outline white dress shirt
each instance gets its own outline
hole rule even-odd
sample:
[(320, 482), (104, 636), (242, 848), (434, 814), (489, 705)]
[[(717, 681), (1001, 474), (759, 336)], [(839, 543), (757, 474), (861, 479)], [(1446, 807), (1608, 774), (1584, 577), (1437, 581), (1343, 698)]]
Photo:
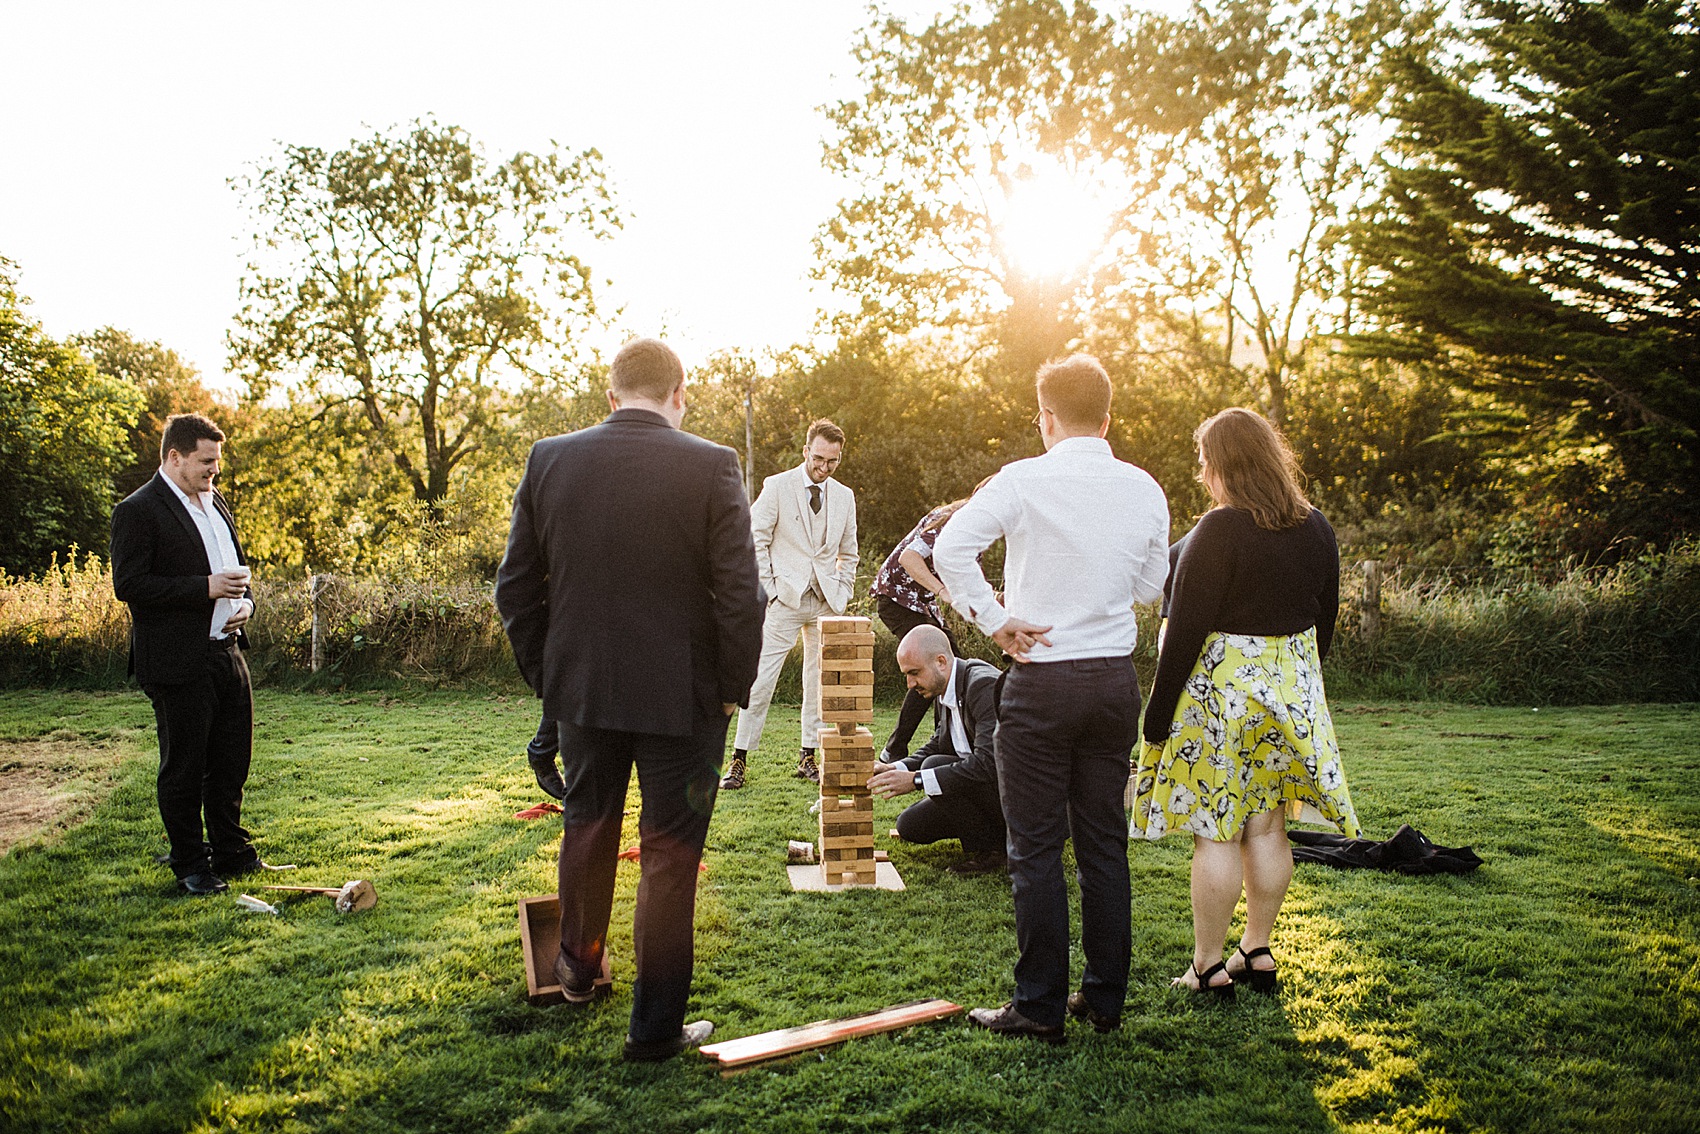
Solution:
[[(161, 477), (183, 504), (200, 534), (211, 570), (214, 574), (242, 566), (236, 551), (233, 534), (214, 505), (210, 493), (197, 494), (195, 498), (190, 497), (161, 469)], [(225, 625), (235, 613), (237, 603), (243, 603), (251, 613), (253, 602), (245, 598), (234, 600), (221, 598), (216, 601), (209, 629), (209, 638), (216, 639), (225, 636)]]
[[(961, 508), (940, 532), (934, 550), (934, 566), (958, 611), (989, 635), (997, 632), (1012, 615), (1030, 624), (1049, 627), (1050, 646), (1035, 645), (1028, 654), (1033, 663), (1131, 655), (1136, 641), (1135, 603), (1159, 601), (1168, 570), (1169, 509), (1162, 489), (1146, 471), (1114, 457), (1107, 441), (1096, 437), (1069, 437), (1058, 440), (1045, 455), (1008, 464)], [(1007, 608), (999, 603), (976, 558), (999, 537), (1006, 539), (1005, 576)]]
[[(952, 746), (958, 758), (966, 758), (972, 754), (972, 744), (966, 730), (961, 711), (959, 695), (956, 685), (957, 667), (953, 661), (946, 689), (938, 696), (938, 701), (945, 711), (945, 717)], [(925, 768), (920, 771), (923, 789), (927, 795), (936, 797), (942, 794), (937, 778), (937, 768)]]

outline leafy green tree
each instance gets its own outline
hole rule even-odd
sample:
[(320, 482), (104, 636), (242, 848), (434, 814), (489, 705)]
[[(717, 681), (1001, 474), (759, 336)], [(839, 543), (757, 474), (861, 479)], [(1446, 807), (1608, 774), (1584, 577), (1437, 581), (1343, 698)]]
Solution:
[(17, 266), (0, 256), (0, 514), (7, 518), (0, 530), (0, 571), (26, 575), (47, 567), (55, 554), (67, 554), (71, 548), (105, 549), (113, 494), (113, 476), (129, 456), (127, 429), (142, 408), (142, 397), (132, 382), (99, 373), (74, 346), (57, 342), (22, 310), (27, 301), (17, 293)]
[(1676, 0), (1539, 3), (1475, 0), (1455, 50), (1440, 59), (1403, 59), (1397, 69), (1399, 131), (1391, 155), (1384, 214), (1363, 228), (1358, 244), (1374, 268), (1363, 301), (1381, 331), (1366, 346), (1387, 356), (1429, 364), (1485, 398), (1474, 427), (1520, 453), (1540, 492), (1561, 491), (1581, 513), (1619, 515), (1596, 535), (1603, 543), (1631, 529), (1645, 535), (1692, 525), (1700, 518), (1700, 184), (1700, 36), (1694, 3)]
[(1384, 99), (1382, 53), (1428, 44), (1434, 16), (1427, 7), (1386, 0), (1291, 6), (1263, 0), (1199, 0), (1183, 22), (1144, 12), (1106, 17), (1087, 4), (1042, 0), (997, 0), (980, 8), (958, 7), (919, 31), (893, 16), (875, 19), (857, 47), (865, 93), (831, 107), (827, 164), (859, 188), (817, 236), (822, 274), (855, 301), (837, 329), (901, 334), (924, 327), (996, 352), (1012, 381), (1029, 376), (1040, 361), (1074, 345), (1190, 373), (1202, 367), (1231, 371), (1278, 421), (1285, 415), (1286, 385), (1302, 359), (1350, 321), (1341, 297), (1352, 263), (1342, 236), (1360, 204), (1373, 199), (1375, 145)]
[(125, 331), (108, 327), (91, 333), (74, 336), (71, 341), (104, 376), (127, 382), (139, 389), (145, 402), (139, 415), (128, 429), (132, 459), (115, 475), (115, 490), (120, 499), (152, 478), (160, 462), (160, 445), (166, 419), (177, 413), (202, 413), (218, 423), (232, 440), (231, 450), (241, 450), (250, 416), (236, 405), (235, 399), (214, 392), (204, 384), (198, 370), (158, 342), (142, 340)]
[(596, 151), (527, 153), (493, 164), (463, 130), (428, 119), (354, 141), (338, 152), (293, 144), (237, 182), (258, 229), (231, 345), (255, 400), (264, 400), (279, 381), (303, 392), (299, 405), (312, 405), (393, 465), (418, 502), (434, 515), (452, 490), (456, 470), (507, 435), (515, 413), (569, 384), (577, 336), (597, 317), (592, 270), (575, 249), (608, 235), (620, 223)]
[(1161, 182), (1166, 137), (1148, 128), (1171, 101), (1130, 117), (1125, 88), (1163, 89), (1141, 73), (1123, 28), (1085, 3), (1066, 6), (1056, 0), (1001, 0), (982, 15), (963, 5), (918, 31), (896, 16), (876, 16), (856, 47), (863, 93), (830, 107), (825, 165), (854, 183), (856, 196), (846, 200), (817, 236), (818, 275), (835, 283), (854, 303), (836, 322), (840, 333), (904, 334), (920, 328), (943, 332), (970, 350), (994, 346), (1010, 374), (1026, 373), (1076, 339), (1094, 304), (1138, 301), (1142, 204)]

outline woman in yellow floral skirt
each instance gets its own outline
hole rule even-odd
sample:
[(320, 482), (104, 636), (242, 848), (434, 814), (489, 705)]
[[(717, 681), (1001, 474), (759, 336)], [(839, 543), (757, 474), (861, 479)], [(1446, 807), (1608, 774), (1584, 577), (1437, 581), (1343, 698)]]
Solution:
[[(1183, 832), (1194, 837), (1191, 889), (1195, 936), (1192, 964), (1174, 983), (1200, 993), (1231, 997), (1237, 983), (1272, 993), (1279, 983), (1269, 939), (1293, 872), (1285, 819), (1325, 822), (1352, 837), (1361, 834), (1342, 770), (1319, 667), (1331, 643), (1338, 604), (1339, 564), (1335, 532), (1300, 491), (1296, 460), (1276, 429), (1254, 411), (1232, 408), (1211, 418), (1196, 430), (1201, 480), (1216, 503), (1187, 538), (1173, 576), (1170, 612), (1143, 729), (1145, 743), (1134, 779), (1130, 834), (1150, 839)], [(1227, 934), (1242, 891), (1247, 909), (1244, 933), (1234, 954), (1224, 961)]]

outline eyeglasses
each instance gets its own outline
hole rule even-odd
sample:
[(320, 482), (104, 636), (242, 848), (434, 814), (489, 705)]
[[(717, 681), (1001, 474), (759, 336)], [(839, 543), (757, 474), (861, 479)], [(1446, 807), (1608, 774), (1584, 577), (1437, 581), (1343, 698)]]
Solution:
[(1047, 407), (1040, 407), (1032, 419), (1032, 425), (1037, 428), (1041, 427), (1043, 415), (1047, 413), (1055, 413)]

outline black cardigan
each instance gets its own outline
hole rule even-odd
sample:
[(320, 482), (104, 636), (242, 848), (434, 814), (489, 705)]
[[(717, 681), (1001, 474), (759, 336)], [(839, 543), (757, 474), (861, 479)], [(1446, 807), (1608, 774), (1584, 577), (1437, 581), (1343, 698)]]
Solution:
[(1318, 653), (1325, 657), (1330, 647), (1338, 608), (1339, 560), (1335, 531), (1315, 508), (1300, 525), (1276, 531), (1259, 528), (1245, 510), (1225, 507), (1209, 511), (1187, 537), (1171, 578), (1172, 604), (1142, 734), (1148, 742), (1161, 744), (1167, 739), (1185, 681), (1199, 657), (1208, 634), (1214, 631), (1255, 636), (1285, 636), (1316, 626)]

